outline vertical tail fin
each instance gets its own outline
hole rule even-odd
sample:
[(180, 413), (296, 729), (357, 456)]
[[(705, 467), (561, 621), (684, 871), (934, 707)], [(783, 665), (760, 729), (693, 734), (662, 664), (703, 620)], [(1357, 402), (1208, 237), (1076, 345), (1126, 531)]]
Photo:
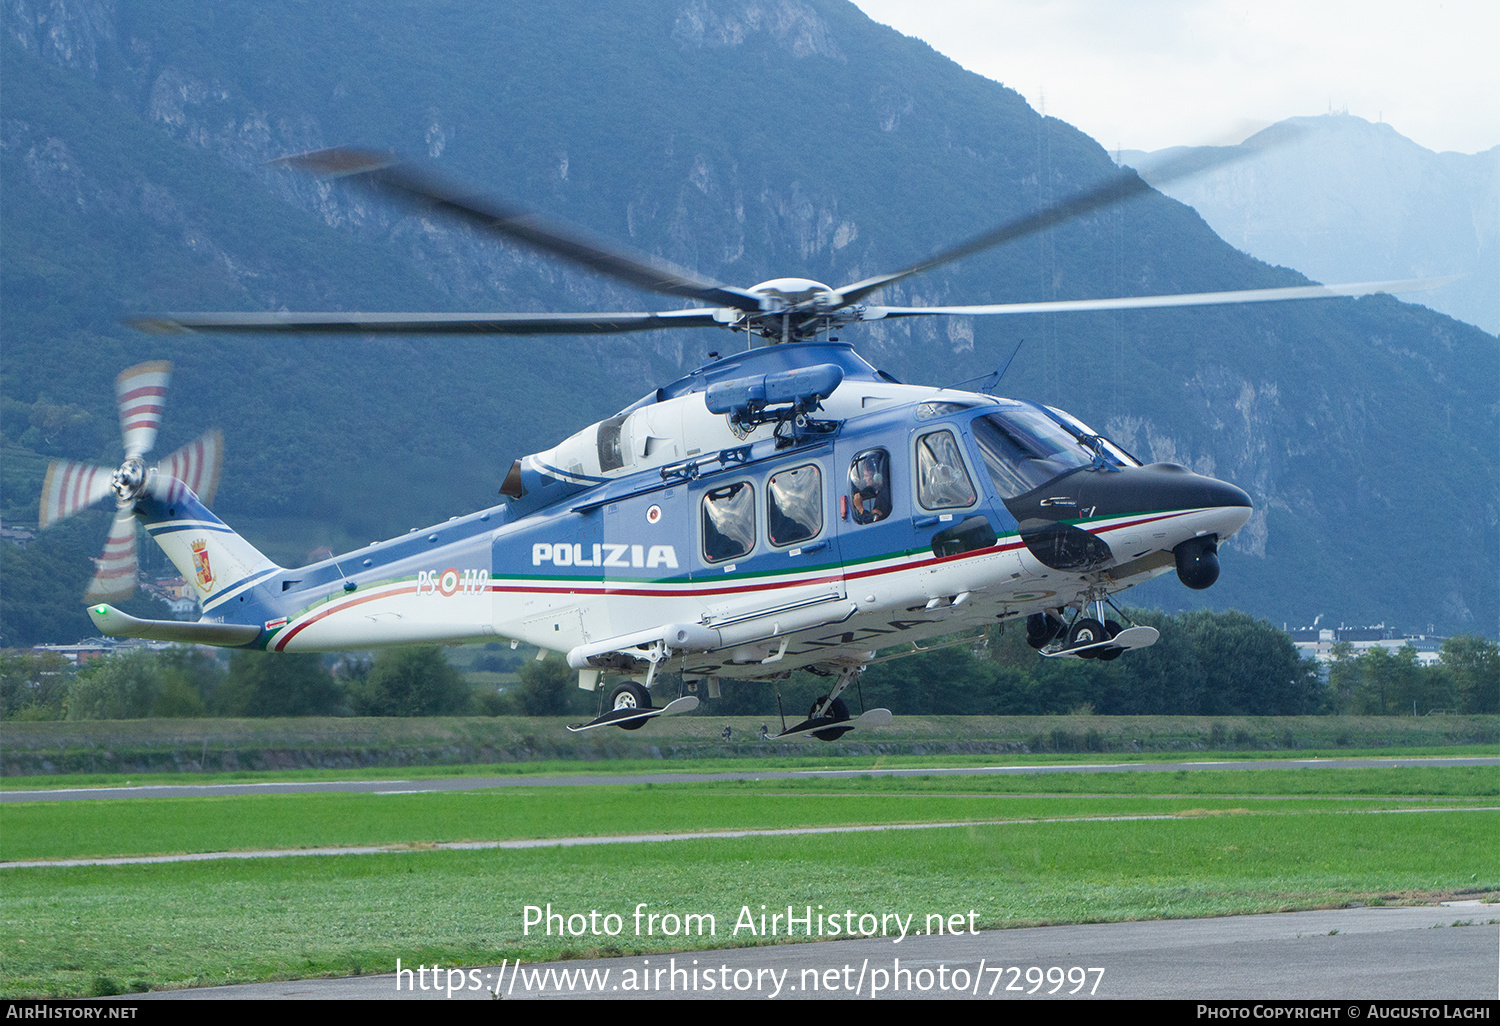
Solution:
[(183, 577), (193, 588), (205, 612), (278, 572), (281, 568), (221, 521), (201, 503), (193, 491), (178, 479), (165, 477), (136, 503), (135, 512), (145, 525), (145, 529), (177, 567)]

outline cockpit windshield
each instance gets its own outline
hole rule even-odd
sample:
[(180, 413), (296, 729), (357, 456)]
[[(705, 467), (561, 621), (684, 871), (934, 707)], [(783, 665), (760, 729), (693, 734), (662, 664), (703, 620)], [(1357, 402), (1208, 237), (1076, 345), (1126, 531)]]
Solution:
[[(1096, 452), (1076, 434), (1040, 409), (1018, 405), (973, 419), (971, 427), (989, 473), (1002, 499), (1011, 499), (1037, 488), (1063, 473), (1092, 465)], [(1113, 453), (1106, 450), (1105, 458), (1117, 463)]]
[(1102, 451), (1102, 456), (1108, 461), (1116, 465), (1124, 467), (1141, 466), (1140, 461), (1109, 437), (1097, 433), (1091, 428), (1065, 411), (1051, 407), (1047, 407), (1048, 412), (1077, 434), (1086, 438), (1097, 439)]

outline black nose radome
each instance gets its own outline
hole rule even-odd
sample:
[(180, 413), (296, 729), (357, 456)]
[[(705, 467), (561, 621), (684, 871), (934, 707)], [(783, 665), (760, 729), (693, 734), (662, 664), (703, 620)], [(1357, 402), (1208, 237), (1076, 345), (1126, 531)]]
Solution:
[(1179, 510), (1222, 507), (1253, 507), (1252, 501), (1245, 491), (1229, 483), (1194, 473), (1174, 464), (1153, 464), (1143, 467), (1128, 467), (1114, 471), (1085, 469), (1065, 474), (1041, 487), (1007, 502), (1007, 506), (1018, 521), (1035, 520), (1065, 521)]

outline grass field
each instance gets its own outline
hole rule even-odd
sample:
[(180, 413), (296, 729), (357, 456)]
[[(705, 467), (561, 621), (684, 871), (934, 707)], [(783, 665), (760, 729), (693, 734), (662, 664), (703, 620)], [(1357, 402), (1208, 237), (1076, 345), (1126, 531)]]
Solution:
[[(974, 914), (979, 927), (1182, 917), (1491, 895), (1500, 889), (1499, 814), (1495, 767), (1348, 770), (1211, 770), (1028, 777), (855, 778), (706, 784), (588, 786), (401, 795), (339, 794), (22, 803), (1, 806), (0, 856), (7, 860), (343, 844), (407, 844), (408, 853), (0, 871), (0, 994), (70, 994), (391, 970), (396, 962), (465, 964), (760, 943), (764, 938), (731, 930), (743, 906), (909, 914)], [(957, 822), (967, 826), (851, 834), (719, 839), (526, 850), (422, 851), (436, 841), (846, 824)], [(523, 936), (522, 908), (550, 903), (560, 912), (615, 912), (625, 924), (620, 936)], [(714, 937), (636, 936), (629, 917), (640, 901), (656, 912), (712, 914)]]
[[(1349, 717), (1043, 716), (1017, 717), (901, 716), (887, 726), (851, 734), (832, 747), (806, 741), (759, 741), (758, 732), (765, 719), (692, 715), (660, 720), (638, 733), (612, 730), (570, 735), (563, 719), (536, 717), (327, 718), (21, 722), (0, 722), (0, 771), (5, 778), (86, 774), (134, 778), (145, 773), (181, 774), (246, 771), (393, 769), (401, 773), (437, 766), (528, 766), (547, 761), (615, 766), (626, 761), (661, 763), (784, 759), (836, 762), (902, 757), (1017, 757), (1091, 755), (1127, 758), (1144, 754), (1188, 757), (1370, 752), (1500, 745), (1500, 716)], [(720, 739), (725, 725), (732, 727), (732, 741)]]

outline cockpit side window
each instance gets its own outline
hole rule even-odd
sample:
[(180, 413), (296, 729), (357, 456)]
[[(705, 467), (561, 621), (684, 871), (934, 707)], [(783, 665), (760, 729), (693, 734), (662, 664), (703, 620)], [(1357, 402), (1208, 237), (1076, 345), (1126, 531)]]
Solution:
[(849, 478), (851, 515), (856, 524), (870, 524), (886, 519), (892, 511), (888, 452), (884, 449), (872, 449), (857, 454), (851, 463)]
[(772, 545), (782, 547), (809, 540), (821, 533), (823, 522), (823, 498), (820, 468), (816, 465), (807, 465), (772, 475), (767, 483), (767, 534)]
[(1007, 500), (1029, 492), (1063, 473), (1092, 464), (1092, 455), (1070, 434), (1049, 418), (1031, 410), (1013, 410), (975, 418), (971, 423), (971, 429), (988, 471), (1000, 497)]
[(705, 562), (717, 563), (747, 555), (754, 549), (756, 533), (755, 512), (755, 490), (749, 482), (739, 482), (708, 490), (702, 501), (703, 547)]
[(930, 510), (961, 508), (973, 505), (977, 497), (952, 432), (944, 430), (922, 436), (917, 442), (917, 482), (919, 504)]

